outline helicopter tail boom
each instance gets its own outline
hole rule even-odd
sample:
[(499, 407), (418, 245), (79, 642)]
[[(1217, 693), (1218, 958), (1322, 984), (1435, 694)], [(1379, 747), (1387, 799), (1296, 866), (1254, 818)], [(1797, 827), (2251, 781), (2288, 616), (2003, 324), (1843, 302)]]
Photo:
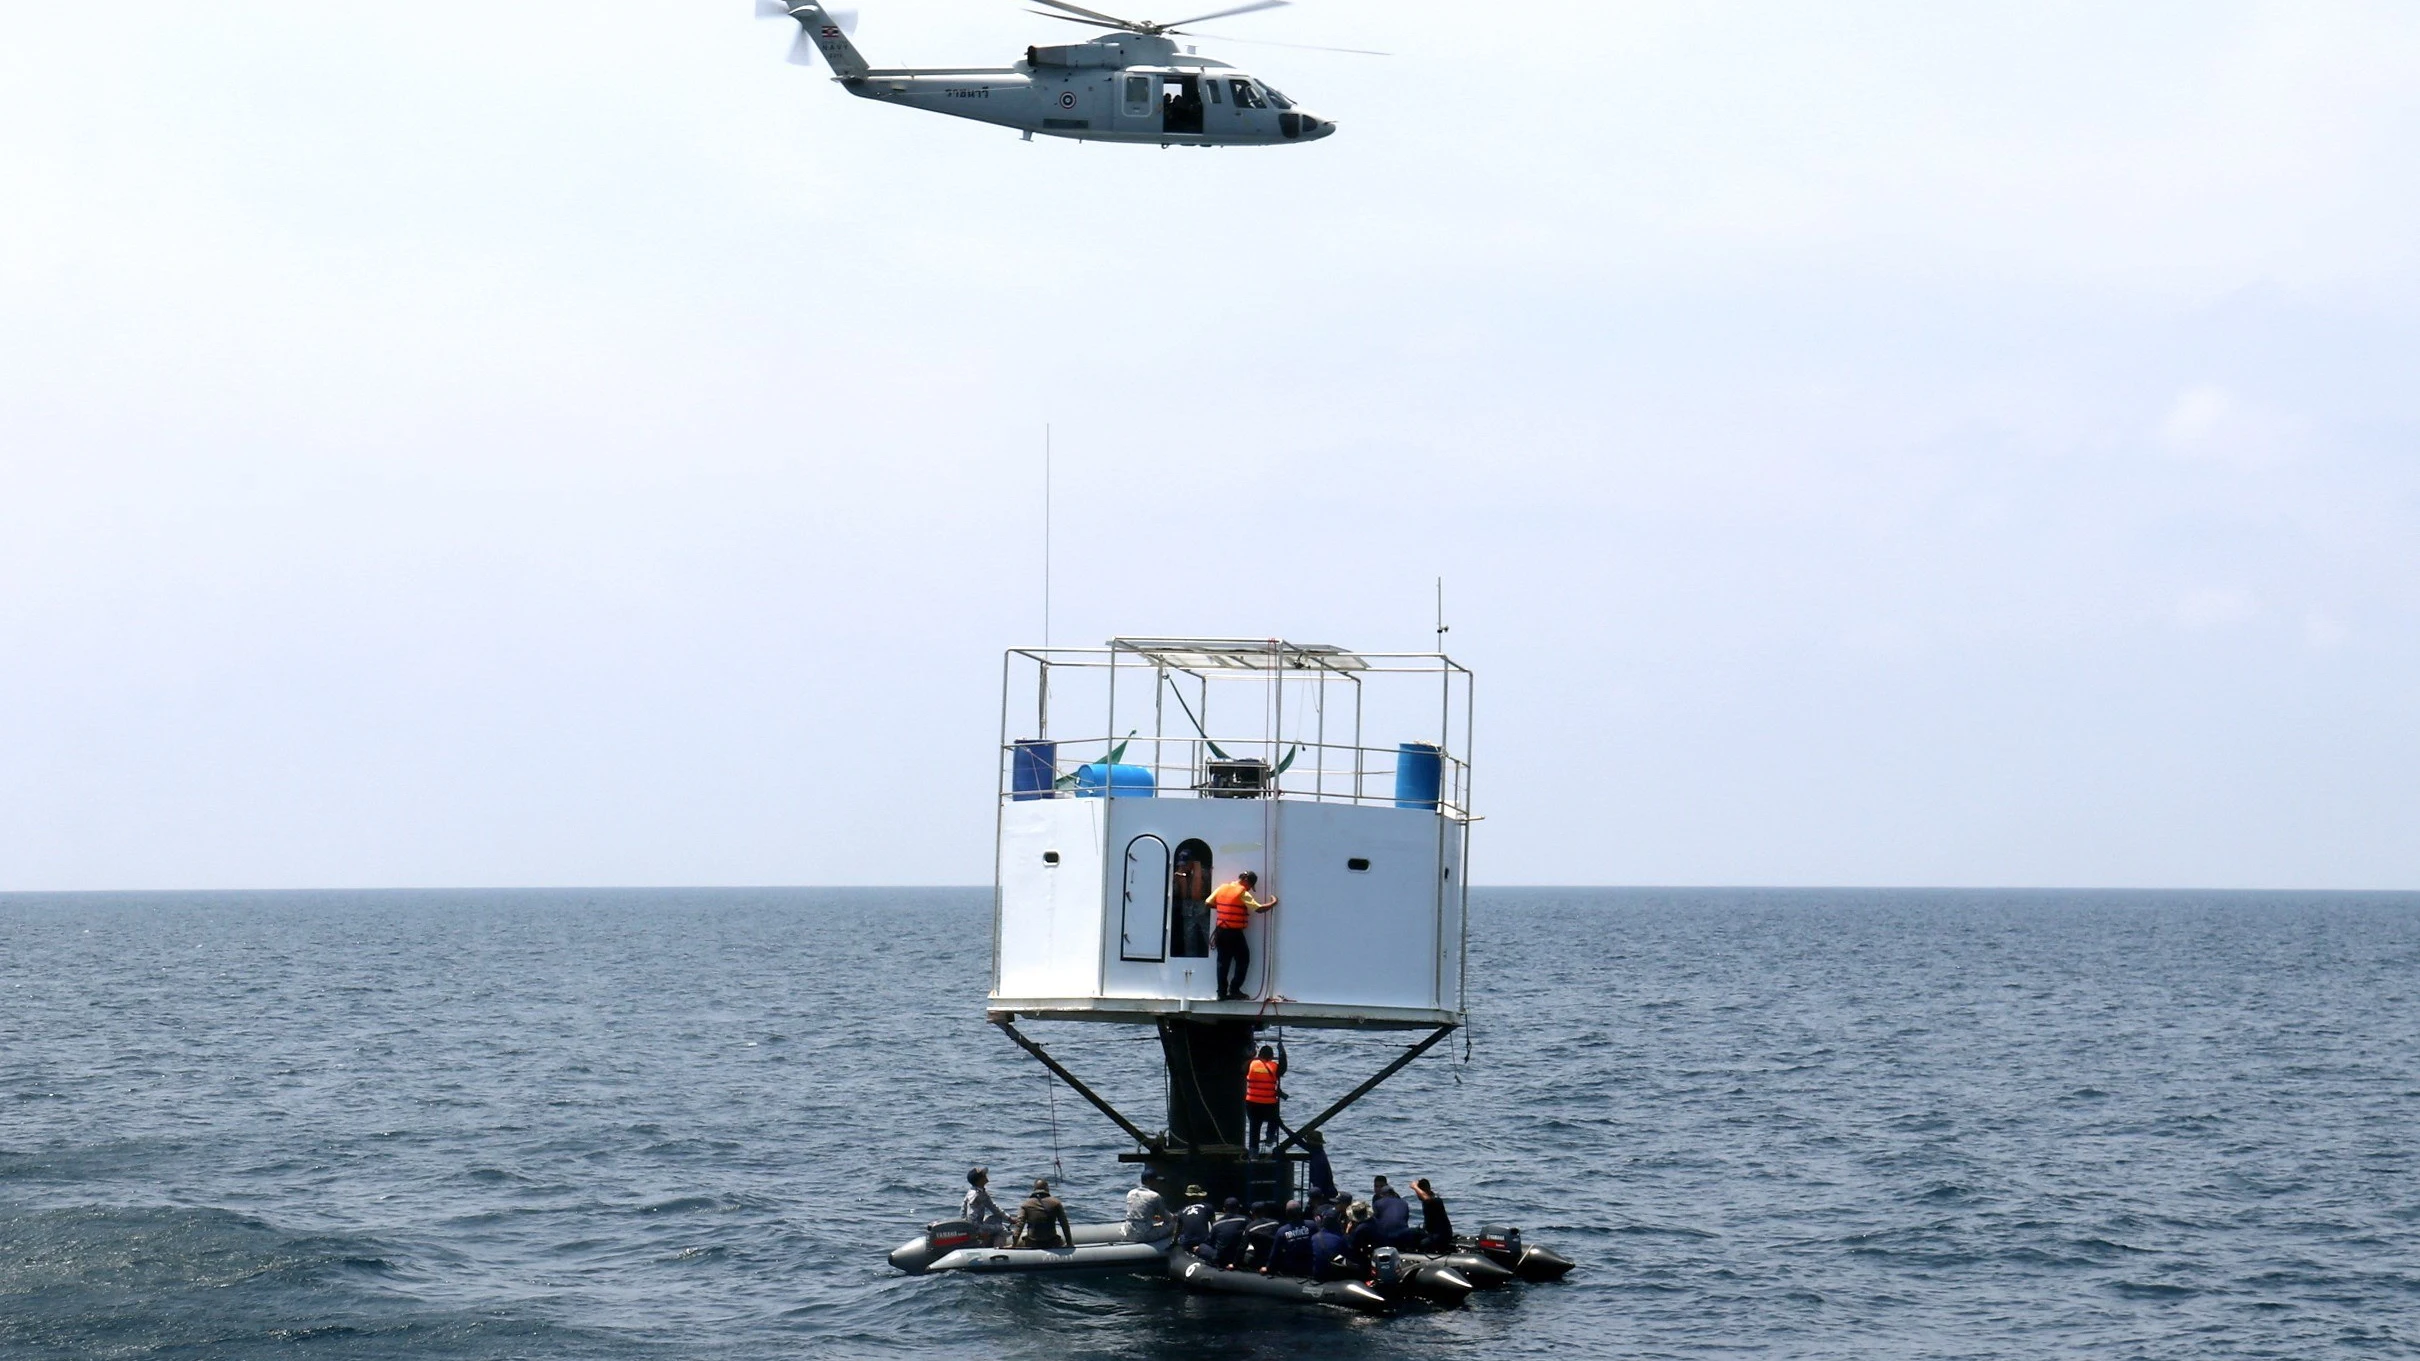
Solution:
[(871, 69), (844, 32), (845, 19), (835, 15), (816, 0), (762, 0), (759, 9), (785, 13), (799, 23), (801, 32), (790, 59), (795, 62), (806, 62), (805, 51), (810, 45), (819, 50), (835, 76), (846, 83), (863, 80)]

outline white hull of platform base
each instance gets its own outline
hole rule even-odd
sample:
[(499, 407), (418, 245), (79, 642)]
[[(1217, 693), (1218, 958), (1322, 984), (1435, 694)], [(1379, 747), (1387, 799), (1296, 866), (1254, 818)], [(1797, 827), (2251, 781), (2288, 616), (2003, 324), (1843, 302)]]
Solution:
[(1424, 1008), (1307, 1005), (1287, 1002), (1222, 1002), (1132, 998), (1008, 998), (995, 996), (987, 1001), (987, 1017), (994, 1022), (1033, 1020), (1136, 1023), (1179, 1018), (1261, 1021), (1299, 1028), (1424, 1029), (1461, 1024), (1462, 1016), (1452, 1011)]
[[(1282, 1018), (1290, 1024), (1412, 1026), (1454, 1023), (1463, 1005), (1465, 892), (1460, 878), (1468, 824), (1430, 809), (1278, 799), (1044, 797), (1002, 805), (994, 981), (989, 1010), (1038, 1017), (1137, 1021), (1179, 1014)], [(1259, 873), (1262, 897), (1275, 893), (1280, 905), (1251, 921), (1244, 1002), (1220, 1002), (1204, 896), (1245, 868)]]

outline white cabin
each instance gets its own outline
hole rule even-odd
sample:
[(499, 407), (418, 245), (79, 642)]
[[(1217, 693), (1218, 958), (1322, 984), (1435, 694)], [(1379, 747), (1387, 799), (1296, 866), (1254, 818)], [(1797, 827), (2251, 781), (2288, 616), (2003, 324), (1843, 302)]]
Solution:
[[(1116, 639), (1102, 649), (1020, 649), (1010, 652), (1003, 715), (992, 1012), (997, 1017), (1147, 1021), (1169, 1016), (1256, 1017), (1297, 1025), (1404, 1027), (1460, 1024), (1464, 1003), (1470, 673), (1440, 654), (1366, 654), (1272, 640)], [(1279, 906), (1252, 919), (1246, 1001), (1217, 1002), (1207, 895), (1248, 868)], [(1367, 745), (1363, 730), (1384, 724), (1385, 743)]]

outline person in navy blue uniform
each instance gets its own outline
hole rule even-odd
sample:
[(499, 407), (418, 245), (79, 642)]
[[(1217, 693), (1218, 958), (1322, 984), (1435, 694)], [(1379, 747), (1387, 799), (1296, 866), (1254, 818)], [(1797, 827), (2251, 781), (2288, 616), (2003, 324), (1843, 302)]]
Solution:
[(1343, 1212), (1331, 1209), (1318, 1222), (1310, 1244), (1313, 1261), (1313, 1279), (1321, 1280), (1358, 1278), (1358, 1268), (1350, 1259), (1350, 1243), (1343, 1230)]
[(1364, 1254), (1377, 1247), (1410, 1248), (1416, 1244), (1417, 1234), (1410, 1228), (1411, 1214), (1410, 1206), (1390, 1185), (1387, 1178), (1381, 1175), (1373, 1178), (1373, 1190), (1370, 1202), (1372, 1212), (1370, 1220), (1354, 1235), (1356, 1248)]
[(1312, 1275), (1314, 1264), (1313, 1249), (1314, 1229), (1307, 1219), (1301, 1202), (1290, 1202), (1285, 1206), (1283, 1221), (1272, 1238), (1269, 1259), (1262, 1271), (1266, 1274), (1306, 1277)]
[(1324, 1145), (1324, 1134), (1314, 1128), (1301, 1134), (1300, 1141), (1309, 1154), (1307, 1169), (1310, 1193), (1313, 1203), (1335, 1199), (1337, 1192), (1333, 1170)]
[(1211, 1226), (1208, 1239), (1197, 1251), (1198, 1255), (1220, 1267), (1231, 1269), (1240, 1264), (1245, 1247), (1245, 1230), (1247, 1223), (1240, 1200), (1229, 1196), (1223, 1203), (1220, 1214)]

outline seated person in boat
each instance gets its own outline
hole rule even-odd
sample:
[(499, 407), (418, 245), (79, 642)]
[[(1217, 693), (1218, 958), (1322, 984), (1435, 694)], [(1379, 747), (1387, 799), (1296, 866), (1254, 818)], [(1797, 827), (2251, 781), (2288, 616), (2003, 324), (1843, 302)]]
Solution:
[(1011, 1228), (1009, 1217), (1001, 1210), (988, 1192), (988, 1168), (976, 1165), (967, 1175), (969, 1189), (963, 1200), (961, 1218), (969, 1223), (987, 1246), (1000, 1246), (1006, 1242)]
[(1127, 1193), (1124, 1226), (1125, 1240), (1132, 1242), (1155, 1242), (1167, 1237), (1171, 1231), (1172, 1219), (1159, 1189), (1159, 1175), (1153, 1171), (1144, 1171), (1138, 1185)]
[(1261, 1268), (1263, 1275), (1312, 1276), (1315, 1263), (1313, 1253), (1314, 1230), (1300, 1202), (1289, 1202), (1284, 1211), (1284, 1217), (1273, 1238), (1267, 1263)]
[(1371, 1217), (1368, 1223), (1355, 1233), (1356, 1244), (1365, 1255), (1379, 1246), (1406, 1250), (1416, 1246), (1419, 1235), (1410, 1225), (1411, 1214), (1410, 1205), (1392, 1187), (1384, 1175), (1373, 1178), (1373, 1191), (1370, 1199)]
[(1241, 1263), (1245, 1247), (1244, 1231), (1247, 1223), (1239, 1198), (1229, 1196), (1223, 1203), (1220, 1213), (1211, 1225), (1207, 1240), (1195, 1251), (1197, 1255), (1219, 1267), (1232, 1269)]
[(1072, 1229), (1063, 1203), (1051, 1194), (1047, 1179), (1036, 1178), (1031, 1195), (1021, 1203), (1018, 1218), (1016, 1246), (1028, 1248), (1055, 1248), (1072, 1244)]
[(1240, 1266), (1250, 1270), (1262, 1270), (1268, 1263), (1271, 1246), (1279, 1226), (1278, 1207), (1275, 1202), (1263, 1201), (1254, 1204), (1244, 1232), (1245, 1250)]
[(1420, 1249), (1431, 1254), (1448, 1254), (1454, 1251), (1454, 1232), (1444, 1199), (1437, 1194), (1427, 1177), (1414, 1181), (1414, 1189), (1420, 1203), (1423, 1219), (1420, 1234)]
[(1343, 1211), (1330, 1209), (1318, 1222), (1310, 1244), (1313, 1267), (1311, 1274), (1314, 1280), (1359, 1279), (1360, 1269), (1351, 1259), (1349, 1241), (1344, 1231)]
[(1177, 1245), (1188, 1251), (1197, 1248), (1207, 1241), (1216, 1213), (1207, 1200), (1207, 1191), (1201, 1185), (1193, 1184), (1185, 1188), (1186, 1203), (1177, 1215)]

